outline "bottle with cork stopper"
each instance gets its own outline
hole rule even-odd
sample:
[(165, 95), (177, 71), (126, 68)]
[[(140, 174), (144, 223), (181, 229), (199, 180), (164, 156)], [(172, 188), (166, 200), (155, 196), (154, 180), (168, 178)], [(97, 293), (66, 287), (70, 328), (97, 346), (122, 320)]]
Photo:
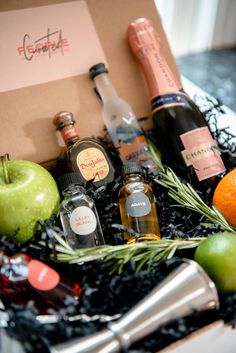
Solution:
[(75, 172), (79, 174), (83, 186), (86, 186), (87, 181), (92, 181), (95, 186), (97, 187), (108, 184), (114, 180), (115, 170), (107, 151), (101, 142), (93, 138), (84, 138), (80, 139), (75, 127), (75, 120), (73, 114), (67, 111), (61, 111), (54, 116), (53, 123), (60, 133), (66, 146), (65, 156), (67, 167), (67, 172)]

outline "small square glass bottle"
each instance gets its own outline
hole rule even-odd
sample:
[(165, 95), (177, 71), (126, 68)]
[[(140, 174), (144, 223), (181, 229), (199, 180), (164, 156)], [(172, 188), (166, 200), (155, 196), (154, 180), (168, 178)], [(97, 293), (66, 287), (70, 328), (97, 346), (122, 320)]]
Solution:
[(83, 248), (92, 247), (105, 244), (101, 226), (95, 204), (93, 199), (86, 194), (85, 188), (81, 186), (81, 182), (79, 174), (75, 173), (69, 173), (61, 176), (58, 180), (59, 187), (62, 193), (63, 199), (60, 206), (60, 218), (63, 230), (67, 241), (70, 246), (75, 249), (78, 248)]

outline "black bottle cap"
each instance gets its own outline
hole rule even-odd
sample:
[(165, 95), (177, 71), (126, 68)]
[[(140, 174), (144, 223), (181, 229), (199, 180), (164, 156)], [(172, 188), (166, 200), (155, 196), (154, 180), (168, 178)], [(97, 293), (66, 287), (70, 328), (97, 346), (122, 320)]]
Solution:
[(123, 175), (126, 175), (134, 173), (144, 174), (143, 168), (142, 167), (139, 163), (135, 162), (130, 162), (123, 165)]
[(90, 76), (93, 80), (97, 75), (104, 73), (108, 73), (108, 72), (107, 68), (106, 68), (104, 63), (99, 63), (93, 66), (89, 69), (90, 75)]
[(79, 174), (77, 173), (68, 173), (60, 176), (57, 181), (58, 186), (61, 191), (61, 192), (71, 185), (74, 184), (78, 184), (83, 185), (82, 182), (82, 180)]

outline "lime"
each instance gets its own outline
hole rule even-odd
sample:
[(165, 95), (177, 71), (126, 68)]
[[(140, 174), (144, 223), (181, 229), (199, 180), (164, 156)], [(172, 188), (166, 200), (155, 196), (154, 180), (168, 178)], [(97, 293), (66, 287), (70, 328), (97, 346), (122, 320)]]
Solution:
[(201, 242), (195, 253), (195, 260), (201, 265), (211, 278), (215, 284), (219, 292), (224, 293), (229, 293), (236, 292), (236, 234), (232, 233), (225, 232), (210, 236), (206, 239)]

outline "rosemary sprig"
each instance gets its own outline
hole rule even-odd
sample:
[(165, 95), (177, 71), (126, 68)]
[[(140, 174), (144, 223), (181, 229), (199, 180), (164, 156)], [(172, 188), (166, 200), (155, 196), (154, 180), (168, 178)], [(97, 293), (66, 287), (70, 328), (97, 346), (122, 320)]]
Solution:
[[(65, 241), (54, 229), (50, 229), (50, 233), (54, 236), (57, 245), (49, 244), (50, 247), (56, 251), (58, 261), (72, 264), (81, 263), (97, 260), (102, 260), (108, 262), (112, 267), (112, 272), (117, 271), (121, 273), (124, 265), (131, 260), (137, 263), (137, 271), (145, 267), (150, 270), (154, 262), (173, 257), (177, 250), (195, 248), (206, 238), (194, 237), (183, 239), (178, 238), (173, 240), (169, 239), (163, 239), (155, 241), (139, 242), (133, 244), (129, 244), (112, 246), (107, 245), (90, 248), (76, 249), (72, 249)], [(183, 183), (171, 169), (162, 165), (160, 154), (151, 141), (148, 141), (153, 158), (157, 165), (159, 170), (159, 178), (154, 181), (168, 189), (168, 193), (179, 204), (174, 206), (185, 207), (206, 217), (211, 223), (204, 223), (205, 226), (212, 227), (216, 225), (220, 225), (221, 230), (226, 230), (230, 232), (236, 233), (236, 229), (230, 226), (218, 210), (214, 207), (209, 207), (192, 187), (189, 183)]]
[[(57, 260), (60, 262), (65, 262), (70, 264), (81, 263), (97, 260), (102, 260), (107, 262), (112, 268), (111, 272), (116, 272), (121, 273), (124, 265), (131, 260), (137, 263), (137, 271), (141, 270), (144, 266), (149, 270), (152, 268), (154, 262), (173, 257), (173, 256), (177, 250), (188, 249), (197, 247), (204, 238), (173, 239), (175, 240), (166, 239), (135, 243), (136, 244), (114, 245), (116, 246), (108, 245), (100, 246), (91, 248), (73, 249), (63, 245), (63, 240), (58, 233), (51, 229), (51, 234), (54, 235), (57, 242), (55, 246), (55, 249), (57, 253)], [(53, 243), (48, 245), (53, 249)]]
[[(155, 182), (159, 184), (168, 189), (168, 193), (174, 200), (178, 202), (178, 205), (172, 205), (175, 206), (184, 207), (190, 210), (198, 213), (206, 217), (211, 223), (215, 224), (220, 225), (221, 230), (227, 230), (227, 231), (235, 233), (235, 228), (230, 226), (229, 224), (223, 216), (214, 206), (210, 207), (203, 201), (199, 195), (193, 188), (189, 183), (183, 183), (177, 176), (171, 168), (162, 166), (161, 160), (159, 156), (159, 152), (150, 140), (149, 145), (153, 158), (158, 166), (159, 170), (159, 179), (155, 179)], [(212, 225), (205, 223), (203, 225), (212, 227)]]

